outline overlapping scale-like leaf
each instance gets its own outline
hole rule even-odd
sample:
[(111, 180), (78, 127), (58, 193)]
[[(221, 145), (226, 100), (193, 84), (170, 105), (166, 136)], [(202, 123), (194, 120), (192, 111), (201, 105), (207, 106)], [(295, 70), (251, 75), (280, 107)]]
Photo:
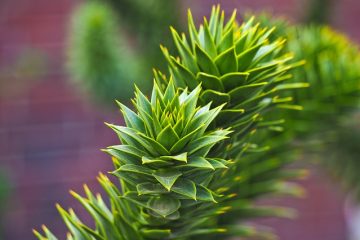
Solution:
[[(172, 56), (165, 47), (161, 47), (164, 55), (169, 64), (169, 72), (177, 87), (193, 89), (201, 83), (203, 88), (199, 95), (200, 103), (212, 102), (216, 105), (224, 105), (211, 127), (231, 127), (234, 131), (228, 140), (218, 145), (208, 153), (212, 156), (218, 156), (233, 159), (232, 164), (221, 176), (216, 176), (211, 183), (213, 188), (226, 196), (234, 196), (223, 202), (226, 207), (234, 201), (250, 200), (258, 197), (273, 194), (285, 194), (298, 196), (304, 194), (297, 185), (285, 183), (287, 174), (295, 178), (303, 175), (302, 169), (292, 175), (282, 168), (288, 161), (280, 161), (277, 156), (270, 159), (266, 156), (269, 151), (268, 142), (269, 134), (259, 135), (257, 129), (281, 131), (282, 120), (267, 120), (267, 113), (275, 107), (284, 108), (301, 109), (296, 105), (291, 105), (292, 98), (286, 91), (306, 87), (308, 83), (297, 82), (291, 81), (291, 70), (304, 64), (301, 60), (294, 61), (292, 53), (287, 52), (285, 45), (286, 37), (275, 33), (275, 28), (262, 27), (253, 17), (239, 25), (236, 19), (236, 10), (226, 23), (224, 14), (218, 6), (213, 8), (210, 20), (204, 20), (200, 27), (196, 29), (190, 10), (188, 14), (188, 34), (179, 34), (175, 29), (171, 30), (177, 50), (177, 56)], [(222, 218), (213, 221), (229, 231), (226, 225), (237, 220), (232, 216), (241, 216), (238, 211), (227, 210)], [(159, 72), (154, 75), (162, 87), (166, 86), (166, 78)], [(213, 234), (213, 239), (221, 238), (225, 233)], [(243, 218), (248, 218), (252, 214), (245, 213)], [(262, 216), (254, 211), (254, 216)]]
[[(188, 221), (203, 222), (210, 216), (206, 214), (196, 214), (195, 210), (216, 208), (216, 203), (222, 196), (215, 192), (210, 183), (215, 176), (219, 175), (231, 165), (231, 161), (208, 156), (209, 151), (217, 144), (225, 139), (231, 131), (227, 129), (208, 129), (223, 106), (212, 108), (210, 103), (202, 107), (198, 105), (199, 95), (201, 91), (200, 85), (191, 91), (176, 89), (173, 82), (169, 81), (168, 87), (163, 91), (155, 84), (150, 100), (137, 88), (134, 100), (134, 111), (119, 103), (126, 125), (122, 126), (107, 124), (118, 136), (122, 144), (111, 146), (104, 150), (113, 157), (115, 169), (112, 174), (120, 179), (122, 190), (118, 190), (105, 176), (101, 175), (99, 180), (110, 198), (111, 209), (107, 207), (99, 195), (95, 196), (85, 187), (86, 198), (72, 192), (73, 196), (82, 204), (95, 220), (96, 228), (92, 229), (83, 224), (76, 216), (72, 209), (68, 212), (58, 206), (61, 214), (70, 231), (69, 239), (122, 239), (126, 240), (139, 239), (174, 239), (180, 236), (202, 234), (192, 229), (198, 224), (188, 225)], [(46, 238), (35, 232), (40, 239), (46, 239), (52, 237), (48, 230), (44, 229)], [(205, 233), (217, 230), (212, 228), (204, 228)]]
[[(200, 171), (204, 169), (217, 170), (213, 166), (225, 165), (215, 160), (206, 158), (208, 152), (215, 144), (223, 140), (230, 132), (226, 130), (205, 131), (220, 111), (222, 106), (210, 109), (210, 104), (203, 107), (197, 107), (200, 90), (199, 86), (189, 93), (185, 90), (178, 94), (174, 85), (171, 81), (163, 93), (155, 84), (150, 102), (138, 89), (134, 100), (135, 112), (120, 104), (127, 126), (121, 126), (109, 125), (118, 135), (123, 145), (109, 147), (106, 151), (114, 157), (118, 158), (121, 166), (113, 173), (130, 184), (137, 182), (134, 188), (141, 190), (141, 195), (150, 193), (152, 189), (158, 189), (159, 184), (167, 191), (172, 192), (172, 187), (178, 180), (196, 187), (191, 178), (187, 180), (186, 176), (193, 171)], [(182, 195), (183, 191), (178, 190), (176, 195)], [(188, 193), (181, 198), (189, 198)], [(195, 161), (200, 157), (203, 161)]]
[[(124, 186), (128, 189), (123, 198), (141, 207), (144, 215), (144, 227), (146, 234), (150, 234), (149, 230), (156, 226), (157, 230), (167, 230), (161, 234), (174, 234), (182, 229), (181, 224), (185, 225), (186, 219), (182, 217), (184, 213), (200, 207), (205, 207), (210, 203), (214, 204), (220, 196), (213, 191), (209, 185), (212, 179), (226, 169), (232, 163), (220, 158), (213, 158), (208, 156), (209, 151), (217, 144), (227, 138), (230, 131), (226, 129), (219, 129), (207, 130), (221, 110), (222, 105), (212, 108), (210, 103), (202, 107), (198, 106), (199, 96), (202, 88), (196, 87), (190, 93), (186, 89), (179, 91), (170, 80), (167, 87), (163, 92), (155, 83), (150, 100), (137, 89), (134, 101), (134, 111), (119, 103), (127, 126), (119, 126), (108, 124), (118, 135), (123, 145), (112, 146), (104, 150), (116, 159), (118, 168), (111, 173), (122, 180)], [(175, 221), (180, 225), (175, 228), (167, 225)]]
[[(233, 216), (239, 216), (244, 219), (261, 216), (288, 216), (286, 209), (272, 208), (258, 208), (252, 205), (252, 199), (269, 193), (280, 194), (296, 194), (293, 187), (282, 182), (285, 177), (298, 175), (277, 170), (283, 165), (275, 160), (268, 161), (263, 153), (267, 148), (258, 146), (263, 142), (255, 138), (256, 144), (249, 141), (254, 137), (257, 127), (273, 127), (279, 121), (264, 121), (264, 113), (276, 105), (287, 104), (292, 98), (278, 96), (280, 91), (304, 85), (287, 85), (285, 81), (290, 78), (288, 71), (297, 64), (290, 64), (291, 55), (282, 53), (283, 39), (269, 40), (274, 29), (262, 28), (251, 20), (241, 25), (237, 24), (235, 12), (226, 23), (224, 14), (219, 7), (214, 7), (209, 21), (205, 20), (197, 30), (189, 11), (189, 33), (187, 37), (171, 29), (179, 57), (171, 56), (165, 47), (161, 47), (169, 64), (170, 78), (155, 70), (156, 83), (149, 99), (137, 88), (133, 100), (134, 110), (119, 103), (125, 122), (125, 126), (109, 125), (118, 136), (122, 144), (108, 147), (104, 151), (111, 155), (115, 168), (111, 173), (121, 181), (121, 191), (101, 174), (99, 180), (109, 197), (110, 208), (105, 205), (101, 199), (85, 189), (86, 197), (74, 194), (95, 220), (95, 229), (90, 228), (83, 224), (72, 211), (59, 210), (70, 231), (67, 239), (118, 239), (122, 240), (175, 239), (200, 239), (200, 235), (216, 239), (228, 236), (247, 236), (272, 237), (269, 233), (244, 225), (235, 228)], [(44, 227), (45, 237), (36, 232), (39, 239), (57, 239)]]
[[(200, 94), (200, 99), (202, 103), (212, 102), (219, 105), (225, 103), (224, 111), (231, 109), (225, 113), (230, 118), (222, 118), (218, 121), (217, 126), (222, 126), (227, 123), (231, 123), (234, 119), (241, 118), (242, 114), (235, 110), (251, 111), (252, 115), (263, 112), (261, 101), (268, 99), (270, 103), (268, 107), (279, 104), (273, 98), (278, 95), (278, 92), (289, 88), (289, 85), (283, 85), (283, 81), (290, 79), (289, 70), (302, 63), (291, 63), (292, 55), (283, 51), (285, 41), (284, 38), (270, 38), (275, 28), (264, 28), (255, 22), (254, 17), (240, 25), (236, 22), (236, 10), (228, 21), (224, 23), (224, 15), (219, 6), (213, 8), (209, 23), (205, 18), (203, 23), (197, 30), (190, 11), (188, 13), (188, 36), (178, 33), (173, 27), (171, 30), (179, 58), (172, 56), (165, 47), (161, 48), (169, 64), (170, 73), (177, 87), (194, 89), (198, 84), (202, 84), (203, 90)], [(157, 81), (163, 83), (164, 79), (158, 74)], [(300, 88), (308, 85), (298, 83), (295, 87)]]

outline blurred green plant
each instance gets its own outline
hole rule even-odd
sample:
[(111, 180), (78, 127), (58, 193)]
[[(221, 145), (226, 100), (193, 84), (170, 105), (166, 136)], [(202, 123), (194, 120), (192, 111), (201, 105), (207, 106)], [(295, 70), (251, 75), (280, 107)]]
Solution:
[(69, 58), (67, 63), (71, 78), (77, 82), (78, 87), (98, 102), (108, 107), (115, 98), (124, 101), (128, 101), (132, 95), (134, 88), (134, 84), (141, 85), (145, 92), (149, 89), (151, 82), (146, 80), (151, 77), (151, 65), (160, 65), (161, 52), (158, 47), (158, 41), (167, 39), (162, 36), (169, 29), (164, 27), (165, 23), (176, 21), (176, 14), (175, 1), (130, 1), (126, 0), (112, 1), (85, 1), (73, 12), (69, 35), (68, 54)]
[[(285, 163), (262, 157), (267, 148), (260, 146), (261, 142), (250, 142), (257, 129), (267, 129), (276, 126), (277, 122), (268, 122), (264, 118), (267, 112), (292, 106), (288, 98), (282, 98), (282, 92), (305, 86), (301, 83), (287, 83), (291, 78), (288, 72), (299, 64), (289, 64), (292, 55), (281, 52), (285, 40), (268, 41), (273, 29), (262, 28), (252, 20), (238, 25), (235, 12), (227, 22), (219, 7), (214, 7), (209, 21), (205, 19), (200, 28), (196, 29), (190, 11), (188, 16), (189, 34), (180, 36), (173, 28), (173, 37), (179, 57), (174, 57), (163, 47), (170, 70), (170, 78), (158, 71), (154, 72), (156, 81), (149, 99), (139, 90), (135, 90), (134, 112), (119, 102), (125, 121), (125, 126), (109, 125), (117, 134), (122, 144), (108, 147), (105, 151), (112, 156), (115, 168), (112, 174), (120, 180), (121, 191), (106, 177), (100, 174), (99, 181), (109, 198), (110, 208), (105, 204), (100, 195), (95, 195), (85, 186), (86, 198), (71, 192), (91, 215), (95, 222), (95, 228), (87, 227), (71, 209), (67, 211), (58, 206), (59, 211), (70, 232), (67, 239), (122, 239), (127, 240), (140, 239), (198, 239), (201, 235), (215, 239), (236, 236), (274, 239), (273, 234), (243, 223), (237, 224), (238, 219), (245, 221), (255, 217), (271, 216), (292, 217), (294, 212), (286, 208), (270, 206), (256, 206), (255, 201), (259, 198), (266, 198), (272, 195), (299, 195), (299, 187), (287, 181), (301, 176), (303, 172), (282, 169)], [(35, 231), (36, 236), (40, 239), (58, 239), (44, 226), (44, 236)], [(238, 217), (227, 221), (219, 221), (220, 217)]]
[(360, 166), (360, 115), (358, 111), (345, 117), (339, 121), (336, 131), (331, 131), (329, 138), (332, 139), (328, 143), (325, 149), (325, 153), (330, 153), (326, 159), (322, 162), (331, 175), (336, 179), (344, 190), (348, 192), (349, 196), (354, 203), (359, 204), (360, 202), (360, 178), (359, 174)]
[(11, 187), (10, 182), (6, 174), (4, 169), (0, 168), (0, 214), (1, 214), (0, 219), (0, 238), (3, 239), (3, 233), (6, 226), (5, 220), (4, 217), (6, 215), (8, 203), (9, 201), (10, 191)]
[(306, 136), (317, 134), (336, 128), (338, 119), (346, 114), (350, 113), (359, 108), (360, 86), (360, 53), (357, 45), (349, 40), (346, 36), (335, 31), (328, 27), (310, 25), (312, 26), (299, 26), (288, 31), (289, 35), (288, 48), (295, 53), (296, 58), (307, 60), (304, 68), (295, 69), (293, 73), (295, 81), (302, 80), (306, 81), (312, 86), (305, 91), (293, 93), (295, 101), (304, 106), (304, 111), (293, 112), (293, 116), (289, 117), (288, 126), (292, 126), (292, 130), (296, 131), (297, 137)]
[(305, 78), (310, 83), (311, 87), (308, 91), (295, 93), (295, 100), (303, 104), (304, 110), (291, 117), (289, 125), (294, 126), (297, 136), (301, 137), (311, 144), (305, 144), (309, 152), (314, 151), (320, 157), (321, 163), (336, 180), (358, 201), (360, 200), (360, 177), (358, 173), (360, 169), (359, 161), (360, 157), (359, 150), (359, 142), (360, 134), (357, 114), (360, 109), (360, 54), (358, 46), (344, 35), (335, 31), (328, 27), (311, 26), (307, 27), (300, 27), (292, 32), (294, 40), (289, 41), (289, 48), (293, 50), (299, 58), (305, 58), (308, 62), (303, 70), (294, 73), (295, 79)]
[(360, 144), (359, 118), (353, 116), (360, 111), (360, 54), (358, 45), (348, 39), (345, 35), (335, 31), (329, 27), (312, 25), (305, 27), (298, 27), (291, 30), (288, 44), (289, 50), (294, 52), (297, 58), (306, 59), (307, 63), (304, 68), (295, 70), (293, 74), (295, 80), (303, 79), (309, 83), (311, 87), (305, 91), (294, 93), (295, 102), (299, 102), (304, 106), (304, 110), (285, 117), (288, 119), (287, 126), (292, 126), (290, 131), (294, 131), (291, 135), (302, 141), (302, 145), (306, 153), (314, 153), (319, 162), (328, 172), (356, 201), (360, 201), (360, 177), (359, 173), (360, 167), (359, 161), (360, 157)]
[(121, 36), (117, 23), (117, 18), (109, 6), (103, 3), (92, 1), (80, 5), (74, 12), (72, 17), (68, 53), (69, 58), (68, 67), (72, 78), (77, 84), (79, 88), (83, 90), (98, 102), (108, 103), (118, 99), (125, 101), (129, 99), (132, 95), (134, 88), (135, 79), (142, 79), (142, 69), (141, 62), (128, 47), (128, 43)]
[(304, 12), (304, 17), (303, 22), (308, 24), (312, 23), (313, 24), (328, 24), (330, 19), (333, 15), (332, 15), (336, 2), (337, 1), (331, 0), (308, 0), (306, 8)]
[[(276, 135), (275, 144), (279, 147), (274, 147), (272, 154), (277, 156), (287, 148), (290, 155), (286, 155), (283, 157), (294, 157), (294, 152), (290, 149), (299, 148), (302, 156), (320, 160), (321, 166), (325, 167), (353, 196), (360, 199), (359, 191), (360, 187), (359, 165), (358, 160), (360, 156), (358, 151), (359, 143), (358, 138), (360, 137), (354, 114), (359, 112), (360, 108), (360, 54), (358, 46), (343, 34), (339, 33), (327, 26), (312, 25), (306, 26), (292, 26), (283, 21), (286, 27), (280, 32), (284, 32), (288, 35), (287, 50), (295, 53), (295, 60), (305, 59), (306, 63), (303, 68), (297, 68), (292, 71), (294, 81), (307, 81), (311, 87), (301, 91), (292, 91), (288, 93), (290, 97), (294, 98), (294, 102), (303, 106), (303, 111), (282, 112), (280, 115), (287, 120), (284, 124), (285, 133)], [(267, 26), (277, 26), (280, 19), (274, 20), (264, 17), (261, 23)], [(280, 116), (276, 112), (275, 117)], [(311, 157), (312, 153), (316, 155)]]
[[(177, 28), (181, 27), (180, 21), (181, 17), (177, 0), (149, 0), (145, 1), (141, 0), (102, 0), (109, 2), (122, 20), (122, 25), (130, 34), (136, 45), (135, 47), (141, 56), (145, 58), (145, 62), (147, 65), (147, 70), (149, 74), (154, 66), (158, 68), (166, 68), (166, 64), (163, 60), (161, 51), (159, 49), (159, 43), (161, 42), (168, 46), (172, 46), (172, 42), (169, 36), (169, 25)], [(152, 59), (152, 61), (148, 61), (148, 59)]]

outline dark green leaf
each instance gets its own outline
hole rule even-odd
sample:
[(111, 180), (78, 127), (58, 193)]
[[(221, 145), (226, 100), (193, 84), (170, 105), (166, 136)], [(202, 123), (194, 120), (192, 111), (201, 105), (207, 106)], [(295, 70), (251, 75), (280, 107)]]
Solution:
[(202, 71), (212, 75), (219, 76), (219, 72), (215, 64), (209, 55), (200, 48), (198, 44), (196, 44), (195, 47), (195, 51), (197, 62)]
[(171, 190), (172, 191), (184, 196), (188, 197), (188, 198), (196, 200), (196, 188), (195, 183), (191, 181), (184, 178), (179, 178), (173, 186)]
[(225, 103), (225, 104), (230, 103), (230, 98), (229, 94), (220, 92), (213, 90), (209, 89), (204, 91), (203, 92), (200, 97), (200, 98), (204, 103), (208, 102), (212, 102), (214, 105), (218, 106)]
[(216, 65), (219, 70), (221, 75), (223, 75), (230, 72), (236, 72), (238, 68), (238, 64), (234, 47), (231, 48), (225, 51), (218, 56), (216, 57), (215, 62)]
[(201, 85), (205, 88), (203, 89), (210, 89), (222, 92), (224, 91), (224, 87), (223, 87), (222, 83), (219, 78), (213, 75), (207, 74), (208, 73), (199, 72), (197, 76), (198, 83), (199, 82), (203, 84)]
[(180, 171), (167, 169), (165, 170), (158, 170), (152, 174), (160, 184), (162, 184), (169, 192), (176, 181), (182, 174)]
[(136, 186), (137, 191), (139, 195), (150, 194), (160, 194), (167, 193), (167, 190), (160, 184), (145, 183), (141, 183)]
[(181, 205), (180, 201), (177, 199), (163, 195), (162, 195), (158, 197), (154, 197), (149, 200), (147, 206), (153, 211), (163, 217), (165, 217), (173, 213), (179, 209)]
[(262, 45), (263, 44), (258, 44), (248, 49), (242, 53), (237, 56), (238, 66), (238, 71), (241, 72), (245, 71), (250, 65), (253, 59)]
[(184, 63), (189, 70), (194, 74), (199, 71), (195, 60), (192, 55), (190, 50), (185, 46), (181, 40), (180, 36), (178, 34), (175, 29), (171, 28), (173, 39), (177, 48)]
[(195, 186), (197, 187), (197, 199), (203, 201), (216, 202), (211, 191), (205, 187), (199, 185)]
[(241, 72), (233, 72), (235, 73), (230, 73), (223, 75), (220, 79), (225, 89), (228, 91), (240, 86), (245, 85), (247, 79), (249, 75), (249, 73)]
[(157, 137), (156, 141), (158, 142), (167, 149), (170, 149), (179, 139), (179, 138), (174, 130), (171, 126), (172, 125), (169, 125), (163, 129), (159, 134)]
[(238, 87), (229, 92), (229, 94), (231, 98), (232, 103), (237, 103), (241, 101), (243, 101), (250, 98), (252, 96), (258, 91), (259, 91), (267, 84), (269, 84), (267, 82), (263, 82), (261, 83), (251, 84)]

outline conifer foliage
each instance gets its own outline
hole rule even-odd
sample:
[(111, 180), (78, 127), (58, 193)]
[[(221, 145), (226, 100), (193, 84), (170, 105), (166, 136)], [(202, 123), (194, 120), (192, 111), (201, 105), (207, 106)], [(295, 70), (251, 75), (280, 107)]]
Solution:
[(300, 26), (289, 29), (289, 39), (288, 48), (294, 52), (298, 58), (303, 58), (307, 62), (303, 69), (297, 69), (294, 73), (294, 80), (304, 79), (312, 86), (304, 92), (293, 92), (296, 101), (304, 106), (304, 111), (292, 113), (285, 116), (288, 120), (288, 126), (293, 136), (302, 142), (304, 152), (316, 152), (321, 159), (320, 163), (336, 181), (342, 185), (343, 189), (351, 194), (356, 202), (360, 202), (359, 148), (360, 150), (359, 133), (360, 91), (360, 55), (359, 46), (353, 42), (345, 35), (327, 26)]
[[(169, 65), (169, 77), (158, 71), (154, 71), (155, 79), (152, 94), (148, 99), (138, 88), (133, 101), (134, 111), (119, 102), (126, 126), (109, 125), (119, 137), (121, 145), (111, 146), (103, 150), (112, 156), (115, 168), (112, 174), (120, 180), (121, 189), (114, 185), (106, 176), (101, 174), (98, 179), (105, 191), (111, 206), (105, 204), (100, 195), (95, 195), (85, 186), (85, 197), (72, 193), (91, 215), (95, 223), (95, 229), (85, 226), (71, 209), (67, 211), (57, 206), (69, 230), (68, 239), (126, 240), (143, 239), (196, 239), (200, 235), (217, 239), (229, 236), (256, 236), (266, 238), (272, 235), (243, 224), (235, 224), (236, 219), (247, 220), (253, 217), (270, 216), (289, 216), (287, 209), (275, 207), (258, 207), (253, 204), (255, 199), (273, 194), (283, 194), (298, 195), (298, 188), (286, 181), (299, 174), (282, 170), (283, 163), (266, 158), (264, 152), (267, 148), (260, 145), (264, 140), (259, 137), (253, 138), (257, 129), (269, 130), (279, 122), (266, 120), (266, 113), (274, 108), (293, 108), (290, 97), (281, 97), (282, 91), (307, 86), (301, 83), (287, 83), (291, 76), (288, 71), (300, 63), (291, 64), (292, 54), (282, 51), (284, 39), (268, 40), (274, 29), (262, 28), (251, 19), (243, 24), (238, 24), (235, 11), (228, 22), (219, 7), (213, 7), (209, 23), (206, 19), (197, 31), (189, 11), (189, 37), (171, 30), (179, 56), (171, 56), (166, 48), (161, 47)], [(34, 232), (39, 239), (58, 239), (44, 226), (44, 233)]]

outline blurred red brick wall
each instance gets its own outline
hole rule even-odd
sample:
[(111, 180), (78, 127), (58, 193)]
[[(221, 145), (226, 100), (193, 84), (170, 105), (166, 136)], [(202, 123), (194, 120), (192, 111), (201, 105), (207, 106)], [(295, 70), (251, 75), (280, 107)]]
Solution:
[[(81, 190), (81, 185), (85, 182), (98, 189), (94, 179), (99, 170), (105, 172), (111, 168), (110, 159), (98, 149), (118, 142), (113, 133), (103, 125), (104, 121), (121, 123), (120, 114), (106, 112), (85, 103), (81, 97), (69, 83), (63, 67), (66, 26), (70, 11), (77, 2), (73, 0), (52, 1), (44, 0), (0, 0), (0, 69), (13, 61), (22, 49), (28, 47), (41, 49), (46, 53), (47, 71), (36, 82), (29, 81), (26, 88), (16, 95), (0, 96), (0, 168), (5, 169), (12, 183), (12, 195), (5, 218), (5, 240), (33, 239), (31, 228), (39, 228), (42, 223), (46, 224), (63, 238), (65, 229), (53, 205), (58, 202), (65, 206), (80, 206), (68, 195), (68, 189)], [(300, 211), (300, 217), (293, 221), (271, 219), (264, 221), (275, 227), (282, 239), (300, 240), (341, 240), (345, 239), (345, 228), (342, 213), (342, 200), (333, 183), (315, 171), (313, 177), (303, 185), (310, 191), (306, 200), (285, 199), (281, 202), (289, 206), (296, 206)], [(245, 9), (273, 9), (275, 13), (287, 14), (296, 19), (300, 9), (304, 9), (304, 1), (288, 0), (239, 0), (215, 1), (201, 0), (197, 1), (183, 0), (182, 5), (183, 13), (190, 6), (199, 20), (202, 15), (208, 15), (211, 4), (220, 3), (227, 10), (237, 7), (241, 11)], [(360, 32), (357, 25), (359, 20), (360, 2), (355, 0), (339, 1), (334, 24), (338, 28), (347, 32), (356, 39), (360, 40)], [(8, 81), (6, 85), (16, 84), (17, 79), (10, 72), (3, 80)]]
[[(31, 1), (27, 0), (1, 0), (0, 5), (0, 66), (6, 66), (16, 58), (24, 48), (41, 49), (47, 56), (47, 73), (41, 76), (42, 79), (24, 81), (29, 86), (16, 95), (0, 96), (0, 167), (5, 168), (13, 185), (11, 199), (5, 219), (5, 240), (11, 240), (36, 239), (32, 236), (31, 229), (40, 227), (42, 222), (58, 232), (63, 232), (60, 236), (64, 238), (65, 229), (53, 205), (58, 202), (65, 206), (76, 205), (68, 193), (69, 188), (80, 191), (82, 184), (86, 182), (96, 187), (95, 177), (99, 171), (106, 171), (112, 168), (110, 159), (98, 149), (116, 143), (115, 137), (109, 129), (103, 125), (104, 121), (112, 122), (112, 118), (117, 122), (121, 122), (120, 115), (116, 114), (117, 119), (109, 114), (86, 105), (81, 97), (71, 85), (67, 83), (66, 75), (63, 68), (64, 58), (64, 50), (66, 26), (70, 11), (76, 2), (69, 0), (54, 1), (42, 0)], [(11, 73), (1, 81), (8, 81), (9, 86), (17, 83)]]

